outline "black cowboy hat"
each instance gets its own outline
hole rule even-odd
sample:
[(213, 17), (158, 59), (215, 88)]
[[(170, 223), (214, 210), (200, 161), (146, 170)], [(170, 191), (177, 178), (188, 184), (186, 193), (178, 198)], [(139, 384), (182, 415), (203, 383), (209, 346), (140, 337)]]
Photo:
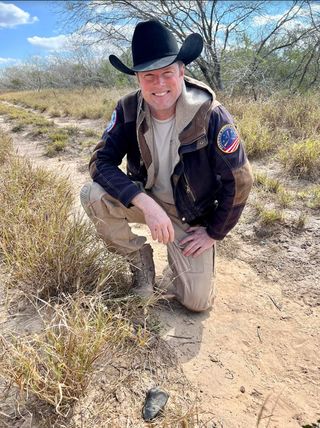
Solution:
[(200, 55), (203, 47), (203, 40), (200, 34), (194, 33), (188, 36), (185, 40), (180, 49), (179, 49), (175, 38), (167, 28), (157, 20), (151, 20), (138, 23), (135, 29), (132, 40), (132, 47), (133, 67), (129, 68), (118, 58), (114, 55), (109, 56), (110, 63), (117, 69), (122, 72), (133, 76), (136, 72), (153, 70), (165, 67), (177, 61), (181, 61), (186, 65), (190, 63)]

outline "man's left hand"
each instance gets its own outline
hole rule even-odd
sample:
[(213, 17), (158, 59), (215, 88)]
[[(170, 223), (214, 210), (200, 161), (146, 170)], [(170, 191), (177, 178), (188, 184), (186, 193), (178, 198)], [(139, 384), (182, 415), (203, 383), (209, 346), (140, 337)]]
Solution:
[(187, 231), (188, 235), (180, 241), (180, 245), (186, 245), (183, 251), (183, 256), (189, 256), (196, 257), (198, 256), (208, 249), (213, 247), (215, 244), (215, 240), (209, 236), (207, 232), (205, 227), (199, 226), (190, 227)]

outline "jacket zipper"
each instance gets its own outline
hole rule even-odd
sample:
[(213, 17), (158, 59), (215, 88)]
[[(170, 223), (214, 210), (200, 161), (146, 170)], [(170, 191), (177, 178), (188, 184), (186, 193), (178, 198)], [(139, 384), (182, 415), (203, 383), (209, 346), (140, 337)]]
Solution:
[(186, 190), (187, 192), (191, 197), (194, 203), (196, 200), (196, 199), (192, 190), (189, 184), (186, 174), (182, 174), (184, 175), (184, 177), (186, 184)]

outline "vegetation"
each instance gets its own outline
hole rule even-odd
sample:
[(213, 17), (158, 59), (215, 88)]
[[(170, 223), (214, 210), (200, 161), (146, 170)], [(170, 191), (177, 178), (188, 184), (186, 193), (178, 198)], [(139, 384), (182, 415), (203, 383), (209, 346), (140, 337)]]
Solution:
[(0, 335), (0, 347), (2, 351), (2, 358), (0, 358), (0, 373), (18, 386), (19, 390), (35, 396), (41, 401), (51, 405), (57, 413), (66, 416), (75, 402), (84, 394), (94, 367), (95, 362), (102, 352), (112, 354), (118, 351), (126, 344), (127, 348), (131, 348), (130, 341), (138, 343), (129, 320), (124, 317), (116, 316), (115, 311), (107, 307), (99, 294), (90, 297), (80, 293), (79, 295), (66, 297), (66, 302), (53, 308), (49, 306), (53, 315), (50, 320), (43, 319), (43, 330), (36, 335), (20, 337), (14, 335), (6, 337)]
[(262, 225), (268, 226), (272, 225), (276, 223), (282, 223), (284, 220), (284, 215), (282, 211), (278, 209), (274, 208), (265, 208), (267, 207), (261, 204), (259, 202), (255, 207), (257, 210), (259, 218), (261, 221)]
[[(145, 301), (128, 293), (128, 277), (127, 265), (121, 257), (110, 254), (104, 246), (99, 246), (91, 226), (72, 214), (73, 202), (68, 182), (41, 168), (35, 168), (29, 162), (14, 155), (10, 138), (0, 133), (0, 252), (1, 268), (7, 272), (6, 281), (11, 300), (20, 291), (24, 299), (36, 308), (39, 323), (37, 333), (11, 331), (5, 328), (0, 335), (0, 378), (17, 387), (20, 412), (23, 407), (21, 403), (23, 396), (28, 406), (29, 401), (36, 403), (37, 411), (31, 410), (37, 414), (40, 405), (47, 422), (51, 424), (60, 417), (64, 427), (75, 406), (84, 395), (92, 377), (98, 373), (100, 364), (115, 367), (127, 359), (140, 358), (142, 370), (146, 363), (146, 356), (150, 349), (147, 359), (152, 359), (152, 344), (157, 342), (153, 333), (158, 327), (155, 318), (150, 316), (150, 306), (155, 300)], [(196, 417), (194, 409), (183, 407), (175, 408), (173, 403), (173, 409), (163, 419), (163, 426), (185, 426)], [(107, 380), (107, 387), (111, 393), (128, 378), (119, 375)]]
[[(88, 144), (88, 136), (95, 136), (97, 140), (102, 133), (102, 129), (97, 129), (97, 131), (93, 131), (90, 129), (84, 129), (82, 130), (74, 126), (59, 127), (51, 120), (47, 119), (39, 114), (33, 112), (21, 107), (9, 105), (5, 103), (0, 103), (0, 115), (5, 115), (13, 124), (11, 131), (17, 133), (27, 129), (30, 136), (39, 137), (39, 136), (43, 137), (47, 156), (51, 157), (66, 149), (73, 144), (75, 145), (78, 150), (87, 144)], [(86, 105), (83, 99), (82, 105)], [(23, 98), (23, 93), (21, 93), (21, 98)], [(66, 99), (69, 97), (65, 94)]]
[(217, 91), (224, 91), (229, 94), (248, 94), (256, 100), (262, 95), (285, 89), (291, 92), (302, 92), (318, 90), (320, 81), (318, 31), (320, 24), (320, 16), (318, 6), (313, 0), (295, 0), (284, 2), (278, 1), (277, 13), (270, 13), (270, 2), (260, 1), (210, 1), (150, 0), (137, 3), (130, 0), (100, 0), (93, 3), (80, 1), (60, 2), (60, 17), (73, 28), (75, 36), (67, 54), (53, 55), (47, 60), (36, 57), (23, 64), (2, 69), (0, 75), (0, 90), (35, 90), (40, 91), (46, 88), (57, 88), (120, 87), (129, 86), (135, 81), (132, 77), (116, 71), (107, 60), (108, 55), (116, 50), (121, 53), (125, 62), (131, 62), (130, 45), (133, 26), (138, 22), (153, 18), (158, 19), (172, 31), (181, 44), (192, 31), (202, 35), (205, 47), (202, 53), (188, 69), (190, 74), (206, 82)]
[[(141, 302), (132, 306), (130, 298), (120, 299), (128, 289), (127, 267), (122, 258), (114, 256), (103, 248), (98, 246), (91, 225), (72, 215), (72, 199), (68, 182), (40, 168), (34, 168), (27, 160), (19, 158), (12, 153), (11, 140), (2, 133), (0, 139), (0, 206), (0, 257), (9, 274), (8, 285), (11, 289), (21, 291), (37, 306), (41, 301), (48, 310), (42, 320), (44, 327), (40, 334), (20, 337), (13, 333), (2, 334), (0, 342), (0, 375), (15, 383), (21, 391), (34, 394), (43, 401), (54, 407), (56, 412), (66, 414), (71, 406), (84, 392), (94, 363), (102, 351), (120, 349), (127, 340), (138, 346), (147, 346), (149, 334), (145, 328), (133, 329), (131, 318), (136, 320), (147, 314), (146, 309), (141, 311)], [(64, 303), (53, 304), (53, 298)]]
[(320, 158), (319, 141), (315, 139), (308, 139), (308, 140), (293, 144), (289, 147), (280, 151), (279, 156), (281, 162), (287, 170), (290, 173), (294, 176), (306, 178), (311, 180), (319, 176)]
[(9, 92), (0, 96), (0, 100), (8, 101), (12, 103), (44, 112), (53, 117), (70, 116), (79, 119), (97, 119), (101, 118), (108, 121), (115, 106), (116, 100), (122, 95), (130, 91), (128, 88), (115, 90), (107, 89), (88, 88), (81, 90), (61, 90), (46, 89), (39, 92), (30, 91), (18, 92)]

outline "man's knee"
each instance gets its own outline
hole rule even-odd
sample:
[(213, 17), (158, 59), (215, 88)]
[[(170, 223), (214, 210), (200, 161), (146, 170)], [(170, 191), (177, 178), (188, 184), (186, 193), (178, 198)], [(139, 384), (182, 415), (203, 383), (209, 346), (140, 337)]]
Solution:
[(104, 189), (97, 183), (93, 182), (88, 182), (84, 184), (85, 185), (81, 188), (80, 195), (80, 200), (81, 204), (85, 211), (88, 216), (91, 217), (94, 215), (92, 208), (93, 203), (101, 199), (103, 195), (107, 194), (106, 193)]
[(213, 304), (214, 300), (214, 279), (211, 273), (204, 275), (191, 275), (191, 277), (187, 275), (182, 282), (180, 277), (180, 287), (176, 287), (179, 292), (177, 298), (185, 307), (192, 311), (197, 312), (202, 312), (207, 310), (211, 308)]
[(209, 309), (213, 306), (214, 301), (214, 297), (212, 296), (204, 296), (192, 295), (193, 294), (189, 295), (187, 299), (181, 302), (186, 308), (194, 312), (203, 312)]
[(86, 183), (85, 183), (80, 192), (80, 199), (81, 203), (84, 208), (99, 199), (106, 193), (104, 189), (97, 183), (93, 182), (88, 182)]

